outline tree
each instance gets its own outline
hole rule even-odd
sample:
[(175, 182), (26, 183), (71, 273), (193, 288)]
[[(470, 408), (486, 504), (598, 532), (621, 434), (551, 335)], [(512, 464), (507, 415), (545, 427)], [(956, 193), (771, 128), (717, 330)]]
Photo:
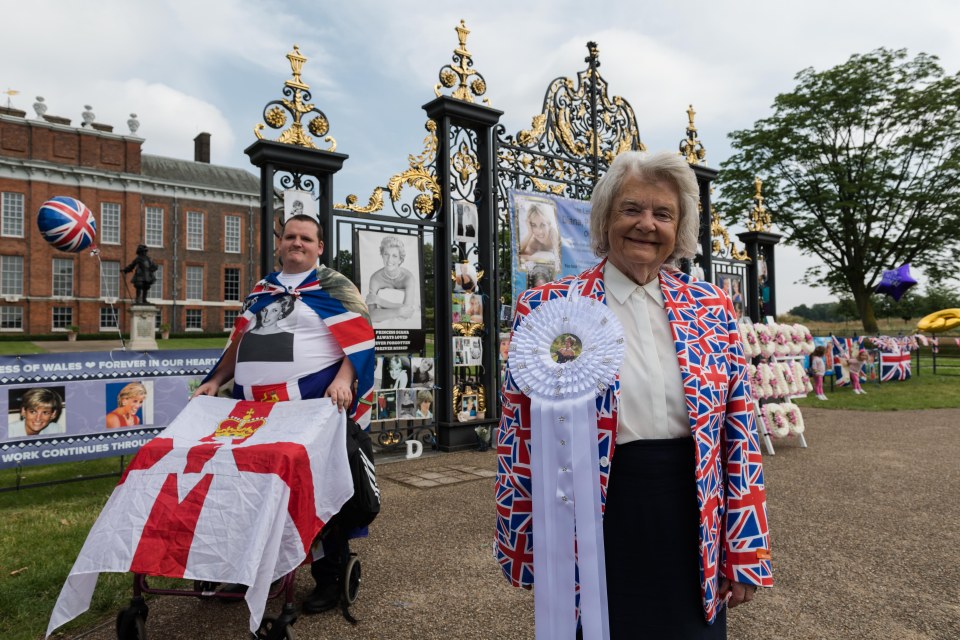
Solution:
[(821, 264), (805, 273), (804, 282), (826, 285), (835, 295), (851, 295), (866, 333), (878, 330), (871, 295), (883, 272), (907, 262), (922, 268), (933, 283), (952, 275), (960, 248), (960, 75), (945, 75), (936, 58), (922, 53), (910, 60), (905, 50), (878, 49), (870, 54), (852, 56), (846, 63), (820, 73), (809, 67), (796, 75), (797, 88), (775, 98), (772, 115), (755, 123), (753, 128), (730, 133), (734, 155), (722, 163), (718, 183), (722, 191), (719, 207), (731, 225), (750, 207), (755, 175), (763, 179), (763, 199), (777, 226), (785, 232), (785, 242), (820, 258)]

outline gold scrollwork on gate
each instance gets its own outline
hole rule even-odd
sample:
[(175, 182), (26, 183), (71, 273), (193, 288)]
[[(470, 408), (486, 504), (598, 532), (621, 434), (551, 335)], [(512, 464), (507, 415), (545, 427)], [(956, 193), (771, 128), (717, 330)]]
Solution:
[[(334, 152), (336, 148), (335, 138), (326, 135), (329, 131), (329, 122), (324, 113), (309, 102), (311, 98), (309, 87), (301, 78), (303, 66), (308, 59), (300, 53), (298, 45), (294, 44), (291, 52), (286, 55), (291, 67), (292, 78), (284, 82), (284, 99), (270, 101), (265, 107), (263, 115), (266, 125), (259, 123), (254, 127), (254, 134), (259, 139), (264, 139), (262, 133), (266, 126), (276, 129), (282, 128), (287, 123), (287, 113), (291, 116), (293, 121), (287, 129), (281, 132), (276, 142), (294, 145), (312, 149), (318, 149), (311, 136), (319, 138), (325, 136), (324, 141), (330, 144), (326, 151)], [(304, 119), (313, 115), (304, 129)]]
[(716, 255), (726, 255), (729, 251), (729, 255), (734, 259), (742, 261), (749, 261), (750, 259), (745, 251), (738, 248), (735, 242), (730, 239), (727, 229), (722, 225), (719, 215), (715, 206), (711, 205), (711, 224), (712, 252)]
[[(434, 87), (436, 97), (441, 97), (441, 87), (451, 89), (459, 80), (459, 84), (454, 90), (450, 97), (470, 103), (474, 103), (474, 96), (478, 97), (483, 96), (487, 88), (485, 80), (482, 75), (473, 68), (472, 54), (466, 48), (467, 35), (471, 32), (466, 28), (465, 21), (461, 20), (459, 25), (455, 27), (458, 35), (459, 46), (454, 50), (453, 58), (453, 64), (448, 64), (441, 68), (439, 75), (440, 83)], [(488, 98), (484, 98), (483, 102), (489, 106), (490, 102)]]
[(459, 176), (461, 183), (466, 183), (471, 175), (476, 175), (479, 170), (479, 161), (473, 150), (463, 141), (458, 147), (451, 160), (451, 165), (453, 169)]
[[(608, 97), (607, 82), (595, 71), (599, 65), (597, 45), (591, 42), (588, 46), (589, 55), (586, 60), (591, 66), (578, 74), (576, 82), (569, 78), (557, 78), (548, 87), (544, 100), (542, 113), (532, 116), (530, 129), (520, 130), (514, 137), (505, 140), (508, 144), (586, 159), (595, 156), (601, 158), (607, 163), (622, 152), (634, 149), (647, 150), (640, 138), (634, 112), (629, 103), (620, 96)], [(542, 179), (569, 179), (555, 173), (552, 175), (538, 175)], [(505, 158), (501, 147), (501, 159), (523, 162), (521, 157)]]
[[(386, 187), (392, 202), (396, 203), (400, 198), (404, 186), (410, 186), (420, 192), (414, 199), (413, 208), (424, 217), (432, 216), (441, 198), (441, 190), (433, 166), (439, 145), (437, 134), (437, 123), (430, 118), (425, 124), (427, 135), (424, 139), (424, 150), (420, 155), (408, 155), (409, 168), (391, 177), (388, 181)], [(348, 195), (345, 203), (335, 204), (333, 208), (361, 213), (373, 213), (384, 209), (383, 187), (375, 187), (366, 206), (357, 205), (358, 197), (353, 194)]]

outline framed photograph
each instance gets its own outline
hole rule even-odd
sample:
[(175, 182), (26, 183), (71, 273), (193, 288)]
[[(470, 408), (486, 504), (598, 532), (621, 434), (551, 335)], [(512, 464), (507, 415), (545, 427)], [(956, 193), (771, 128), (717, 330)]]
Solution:
[(739, 274), (721, 273), (717, 273), (717, 280), (718, 284), (727, 294), (733, 303), (737, 319), (743, 316), (746, 303), (744, 293), (745, 289), (744, 284), (743, 275)]
[(396, 419), (397, 415), (397, 390), (390, 390), (388, 391), (381, 391), (376, 393), (376, 412), (375, 419), (380, 421)]
[(417, 390), (413, 389), (399, 389), (397, 392), (397, 415), (399, 419), (416, 419), (416, 404)]
[(412, 386), (419, 388), (433, 388), (435, 385), (435, 377), (434, 360), (431, 358), (425, 358), (416, 357), (411, 358), (412, 380)]
[(8, 393), (8, 404), (9, 408), (7, 438), (36, 437), (64, 434), (66, 430), (65, 386), (55, 386), (11, 389)]
[(415, 419), (429, 419), (433, 417), (432, 411), (435, 400), (434, 391), (426, 389), (416, 389), (415, 392), (416, 409), (415, 414)]
[(476, 242), (478, 235), (478, 212), (475, 204), (464, 200), (456, 200), (454, 204), (455, 221), (454, 228), (454, 241), (461, 243), (469, 243)]
[(399, 389), (408, 388), (410, 384), (411, 365), (409, 357), (398, 355), (392, 355), (384, 358), (381, 387), (383, 389)]
[(454, 290), (459, 293), (472, 293), (477, 289), (478, 275), (476, 268), (473, 264), (465, 263), (457, 263), (455, 266), (455, 275)]
[(422, 329), (421, 285), (422, 281), (421, 255), (418, 235), (388, 233), (370, 230), (357, 230), (357, 274), (360, 292), (367, 304), (374, 329)]
[(478, 408), (478, 397), (476, 393), (471, 393), (469, 394), (465, 394), (460, 397), (461, 406), (460, 411), (458, 414), (459, 421), (463, 422), (475, 419), (477, 418)]
[(466, 366), (480, 366), (482, 363), (482, 339), (478, 337), (467, 337), (463, 339), (464, 343), (465, 363)]
[(284, 223), (290, 218), (296, 215), (307, 215), (319, 221), (319, 216), (318, 203), (310, 192), (293, 189), (288, 189), (283, 192), (284, 212), (283, 219)]
[(550, 265), (553, 275), (551, 281), (560, 268), (560, 251), (561, 247), (556, 205), (554, 200), (533, 195), (517, 195), (515, 199), (515, 227), (517, 231), (517, 254), (521, 270), (529, 272), (537, 265)]
[(475, 324), (483, 323), (483, 304), (482, 295), (475, 293), (464, 293), (464, 306), (461, 318)]

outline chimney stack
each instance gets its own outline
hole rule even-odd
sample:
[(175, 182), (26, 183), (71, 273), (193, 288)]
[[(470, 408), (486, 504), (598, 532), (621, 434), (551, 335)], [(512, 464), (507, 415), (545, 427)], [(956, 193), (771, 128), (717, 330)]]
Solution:
[(210, 163), (210, 145), (211, 133), (201, 132), (194, 138), (195, 146), (195, 162)]

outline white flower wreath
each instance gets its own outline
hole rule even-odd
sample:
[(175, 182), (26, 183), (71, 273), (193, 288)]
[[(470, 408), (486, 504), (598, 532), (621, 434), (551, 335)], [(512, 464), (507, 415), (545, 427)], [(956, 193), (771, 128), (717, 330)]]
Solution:
[(804, 432), (804, 424), (800, 408), (796, 404), (790, 403), (784, 403), (779, 406), (786, 420), (790, 434), (799, 435)]
[(782, 406), (776, 403), (768, 403), (763, 406), (763, 411), (769, 431), (774, 437), (781, 438), (786, 437), (790, 432), (790, 427), (789, 422), (784, 413)]
[[(542, 303), (523, 319), (513, 334), (509, 350), (510, 371), (521, 390), (526, 396), (544, 399), (568, 399), (588, 394), (600, 395), (613, 383), (624, 358), (624, 344), (623, 329), (613, 312), (604, 304), (594, 299), (572, 294), (565, 298), (559, 298)], [(558, 347), (563, 347), (567, 339), (571, 338), (576, 355), (570, 361), (558, 353)]]

